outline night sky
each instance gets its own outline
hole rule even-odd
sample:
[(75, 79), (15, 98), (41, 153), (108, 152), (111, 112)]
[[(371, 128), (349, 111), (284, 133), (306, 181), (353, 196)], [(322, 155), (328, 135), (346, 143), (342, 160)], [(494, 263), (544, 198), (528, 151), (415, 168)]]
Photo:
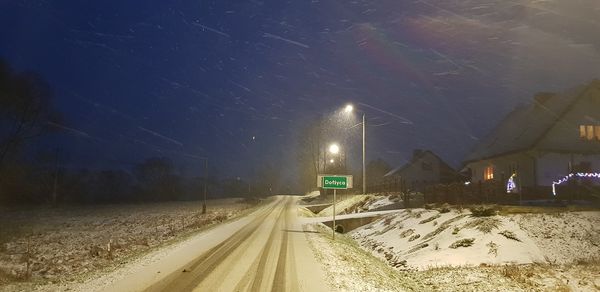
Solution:
[[(407, 162), (415, 148), (430, 149), (457, 168), (469, 150), (505, 115), (517, 105), (531, 102), (533, 94), (540, 91), (562, 91), (600, 77), (600, 0), (556, 1), (509, 0), (341, 1), (25, 1), (0, 1), (0, 55), (17, 71), (31, 70), (40, 73), (54, 90), (57, 107), (65, 116), (64, 130), (54, 141), (70, 151), (65, 163), (71, 167), (130, 168), (132, 164), (151, 156), (168, 156), (182, 169), (192, 175), (200, 170), (201, 161), (194, 157), (207, 156), (222, 176), (253, 178), (259, 165), (266, 162), (279, 165), (287, 176), (294, 177), (298, 131), (303, 125), (319, 116), (328, 117), (351, 101), (367, 118), (368, 160), (381, 157), (394, 166)], [(360, 159), (360, 127), (352, 128), (348, 144), (351, 165), (357, 170)]]

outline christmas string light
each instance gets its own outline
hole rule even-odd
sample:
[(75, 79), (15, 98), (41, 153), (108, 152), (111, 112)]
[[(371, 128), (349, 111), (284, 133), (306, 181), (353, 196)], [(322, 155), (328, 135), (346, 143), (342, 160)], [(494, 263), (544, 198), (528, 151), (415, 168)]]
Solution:
[(571, 173), (566, 176), (552, 183), (552, 191), (554, 196), (556, 196), (556, 185), (562, 184), (563, 183), (567, 181), (573, 177), (592, 178), (600, 178), (600, 173)]

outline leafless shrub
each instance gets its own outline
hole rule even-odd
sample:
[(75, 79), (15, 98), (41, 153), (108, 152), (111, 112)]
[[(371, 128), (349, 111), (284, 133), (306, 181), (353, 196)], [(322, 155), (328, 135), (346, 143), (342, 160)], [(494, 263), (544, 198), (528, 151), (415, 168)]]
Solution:
[(521, 241), (513, 232), (506, 230), (503, 231), (498, 233), (500, 234), (509, 239), (510, 239), (521, 242)]
[(473, 245), (475, 240), (474, 238), (467, 238), (459, 240), (458, 240), (451, 244), (449, 247), (455, 249), (459, 247), (468, 247)]

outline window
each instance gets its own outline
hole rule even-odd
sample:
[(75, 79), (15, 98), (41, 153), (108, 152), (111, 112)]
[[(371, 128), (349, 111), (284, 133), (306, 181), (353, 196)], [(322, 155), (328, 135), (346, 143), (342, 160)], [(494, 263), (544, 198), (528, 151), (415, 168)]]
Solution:
[(600, 125), (580, 125), (579, 128), (580, 138), (586, 140), (596, 140), (600, 141)]
[(493, 166), (489, 166), (484, 169), (484, 180), (490, 180), (494, 178), (494, 171)]

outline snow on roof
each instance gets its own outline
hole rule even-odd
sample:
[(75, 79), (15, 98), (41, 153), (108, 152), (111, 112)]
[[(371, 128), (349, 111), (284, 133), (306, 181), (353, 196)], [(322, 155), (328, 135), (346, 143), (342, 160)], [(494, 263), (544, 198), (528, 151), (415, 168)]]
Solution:
[(405, 164), (399, 166), (391, 170), (383, 176), (388, 177), (397, 174), (412, 165), (421, 162), (424, 157), (428, 154), (439, 160), (441, 168), (447, 170), (456, 171), (436, 154), (429, 150), (416, 149), (413, 154), (413, 156), (409, 162)]
[(581, 86), (561, 94), (554, 94), (544, 93), (536, 95), (533, 102), (528, 105), (518, 107), (510, 113), (491, 131), (489, 135), (482, 139), (465, 159), (467, 163), (473, 161), (485, 159), (504, 154), (528, 149), (532, 148), (574, 103), (591, 87), (600, 87), (600, 80), (596, 80), (584, 86)]

